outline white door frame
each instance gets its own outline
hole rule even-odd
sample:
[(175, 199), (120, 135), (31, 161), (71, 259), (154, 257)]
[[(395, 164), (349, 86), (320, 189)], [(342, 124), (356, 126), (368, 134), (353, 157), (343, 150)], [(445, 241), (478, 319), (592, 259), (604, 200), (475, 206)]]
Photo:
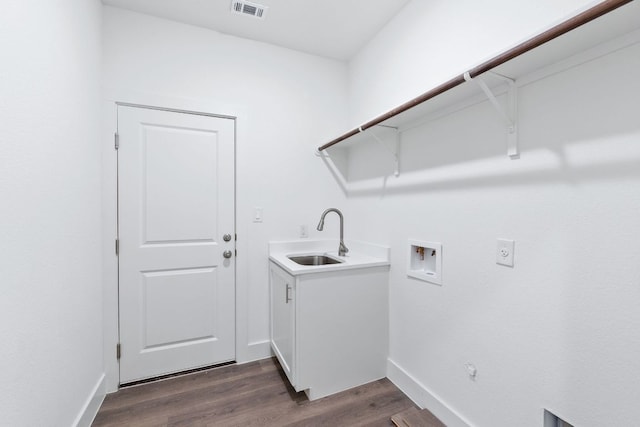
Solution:
[[(246, 109), (240, 106), (218, 105), (186, 99), (137, 93), (129, 91), (119, 92), (106, 96), (103, 103), (102, 148), (103, 157), (102, 170), (102, 195), (103, 275), (103, 299), (104, 363), (106, 389), (108, 393), (117, 391), (119, 384), (119, 367), (116, 355), (116, 346), (119, 340), (118, 319), (118, 262), (115, 253), (115, 239), (117, 235), (117, 159), (114, 144), (114, 136), (117, 130), (117, 105), (125, 105), (196, 114), (233, 119), (235, 124), (234, 159), (234, 168), (237, 178), (237, 145), (244, 132), (243, 123), (237, 117), (247, 117)], [(270, 356), (268, 346), (250, 346), (248, 342), (248, 331), (247, 258), (240, 255), (236, 260), (235, 284), (236, 288), (236, 362), (241, 363)], [(237, 181), (236, 177), (236, 186), (235, 227), (238, 238), (236, 248), (239, 254), (248, 254), (247, 226), (238, 222)], [(225, 111), (225, 114), (213, 112)]]
[[(235, 361), (235, 258), (228, 249), (235, 249), (235, 238), (222, 240), (222, 232), (235, 236), (235, 119), (204, 113), (118, 103), (118, 234), (120, 341), (123, 351), (120, 360), (120, 384), (129, 383), (211, 365)], [(153, 195), (158, 189), (167, 189), (167, 198)], [(189, 310), (179, 315), (174, 309)], [(226, 251), (232, 256), (227, 262)], [(145, 313), (146, 322), (139, 317)], [(146, 184), (140, 188), (141, 178)]]

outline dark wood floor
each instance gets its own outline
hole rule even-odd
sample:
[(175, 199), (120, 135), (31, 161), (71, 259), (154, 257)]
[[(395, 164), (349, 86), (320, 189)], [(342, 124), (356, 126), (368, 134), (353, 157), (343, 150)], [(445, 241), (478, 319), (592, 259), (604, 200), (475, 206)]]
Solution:
[(301, 426), (391, 426), (390, 417), (415, 405), (386, 378), (337, 394), (311, 402), (304, 393), (296, 393), (289, 384), (280, 367), (273, 358), (241, 365), (233, 365), (123, 389), (107, 396), (92, 426), (173, 426)]

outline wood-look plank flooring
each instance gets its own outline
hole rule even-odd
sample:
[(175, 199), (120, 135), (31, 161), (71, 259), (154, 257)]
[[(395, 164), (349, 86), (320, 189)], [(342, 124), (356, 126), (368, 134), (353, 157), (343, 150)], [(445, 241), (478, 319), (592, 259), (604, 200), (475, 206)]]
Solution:
[(425, 409), (419, 410), (414, 407), (408, 409), (391, 417), (392, 423), (397, 427), (447, 427), (429, 411)]
[(131, 426), (139, 427), (156, 426), (178, 427), (233, 426), (393, 426), (390, 419), (393, 415), (416, 405), (386, 378), (318, 400), (309, 401), (304, 393), (296, 393), (287, 380), (282, 370), (275, 359), (265, 359), (242, 365), (233, 365), (122, 389), (107, 396), (93, 424), (94, 427)]

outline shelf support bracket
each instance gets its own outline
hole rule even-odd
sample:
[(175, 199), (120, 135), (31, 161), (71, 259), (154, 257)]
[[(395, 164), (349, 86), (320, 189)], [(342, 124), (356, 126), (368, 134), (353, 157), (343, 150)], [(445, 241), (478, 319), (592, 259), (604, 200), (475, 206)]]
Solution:
[(491, 90), (480, 76), (472, 78), (467, 71), (464, 75), (464, 79), (468, 82), (474, 81), (478, 84), (502, 119), (507, 127), (507, 153), (510, 158), (514, 159), (519, 158), (517, 119), (517, 87), (514, 79), (492, 72), (488, 72), (493, 76), (507, 83), (508, 84), (507, 103), (507, 112), (498, 101)]
[(391, 150), (371, 129), (367, 129), (369, 133), (376, 141), (381, 146), (393, 156), (394, 166), (394, 176), (399, 178), (400, 172), (399, 158), (400, 142), (400, 132), (398, 128), (390, 126), (378, 125), (377, 126), (393, 129), (394, 133), (394, 146)]

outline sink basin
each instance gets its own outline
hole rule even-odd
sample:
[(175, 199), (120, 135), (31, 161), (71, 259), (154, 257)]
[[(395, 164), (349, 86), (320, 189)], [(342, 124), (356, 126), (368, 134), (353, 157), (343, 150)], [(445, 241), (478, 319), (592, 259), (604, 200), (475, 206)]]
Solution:
[(298, 256), (286, 256), (291, 260), (295, 262), (300, 265), (311, 266), (318, 266), (323, 265), (338, 264), (343, 262), (343, 261), (324, 255), (302, 255)]

